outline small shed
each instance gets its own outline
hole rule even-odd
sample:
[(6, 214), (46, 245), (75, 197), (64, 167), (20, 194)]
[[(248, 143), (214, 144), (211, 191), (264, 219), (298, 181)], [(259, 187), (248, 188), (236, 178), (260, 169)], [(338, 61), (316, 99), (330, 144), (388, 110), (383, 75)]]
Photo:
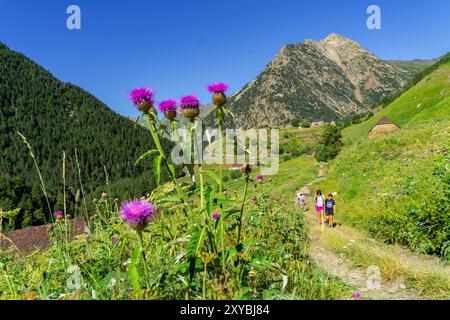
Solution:
[(311, 127), (317, 127), (322, 126), (324, 125), (324, 121), (320, 120), (313, 120), (311, 124)]
[[(46, 250), (51, 246), (52, 242), (49, 233), (49, 229), (53, 227), (53, 224), (46, 224), (48, 225), (34, 226), (9, 232), (5, 235), (0, 235), (0, 250), (12, 248), (17, 249), (22, 253), (29, 254), (37, 250)], [(85, 223), (84, 218), (80, 217), (68, 221), (69, 222), (70, 242), (78, 236), (89, 232)]]
[(389, 132), (391, 132), (400, 129), (400, 126), (396, 124), (392, 121), (386, 117), (382, 119), (370, 130), (369, 135), (370, 138), (380, 136)]

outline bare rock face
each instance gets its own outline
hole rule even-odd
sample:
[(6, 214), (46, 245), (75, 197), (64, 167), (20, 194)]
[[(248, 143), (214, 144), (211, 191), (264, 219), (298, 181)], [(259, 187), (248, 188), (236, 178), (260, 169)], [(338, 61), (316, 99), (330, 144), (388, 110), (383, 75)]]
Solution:
[(355, 42), (337, 34), (331, 34), (326, 39), (319, 41), (307, 40), (303, 43), (283, 46), (272, 62), (268, 64), (259, 76), (230, 98), (229, 106), (236, 116), (234, 126), (245, 128), (266, 126), (289, 125), (293, 118), (310, 119), (319, 119), (327, 121), (337, 120), (348, 114), (366, 112), (378, 104), (383, 97), (397, 90), (401, 90), (414, 75), (410, 72), (385, 62), (381, 60)]

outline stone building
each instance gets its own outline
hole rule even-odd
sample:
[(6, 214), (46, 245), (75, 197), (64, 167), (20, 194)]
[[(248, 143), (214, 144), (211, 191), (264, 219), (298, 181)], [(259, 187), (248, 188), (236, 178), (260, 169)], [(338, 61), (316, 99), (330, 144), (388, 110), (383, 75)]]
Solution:
[(387, 118), (383, 118), (373, 127), (369, 133), (369, 137), (371, 138), (375, 137), (400, 129), (400, 127), (389, 119)]

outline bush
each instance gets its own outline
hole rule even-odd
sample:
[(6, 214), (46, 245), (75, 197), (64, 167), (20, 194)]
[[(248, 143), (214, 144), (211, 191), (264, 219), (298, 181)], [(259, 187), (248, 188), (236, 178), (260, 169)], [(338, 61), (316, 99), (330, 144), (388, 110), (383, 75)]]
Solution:
[(301, 127), (306, 128), (312, 127), (311, 126), (311, 121), (307, 120), (303, 120), (301, 123)]
[(301, 123), (301, 122), (300, 120), (296, 118), (297, 119), (293, 119), (291, 123), (293, 127), (299, 127)]
[(342, 140), (341, 142), (342, 137), (340, 129), (338, 127), (330, 125), (326, 125), (316, 148), (316, 154), (315, 156), (317, 161), (322, 162), (327, 162), (333, 159), (337, 156), (341, 149), (343, 145)]

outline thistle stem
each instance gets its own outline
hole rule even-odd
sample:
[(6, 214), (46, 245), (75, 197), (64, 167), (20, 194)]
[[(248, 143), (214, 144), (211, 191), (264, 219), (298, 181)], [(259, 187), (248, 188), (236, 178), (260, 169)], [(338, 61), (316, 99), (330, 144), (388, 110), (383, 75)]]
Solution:
[(240, 244), (241, 240), (241, 236), (242, 224), (244, 208), (246, 198), (248, 190), (249, 180), (249, 176), (247, 173), (246, 178), (246, 182), (245, 187), (244, 194), (241, 207), (239, 222), (238, 235), (237, 244)]
[(138, 237), (139, 246), (140, 246), (143, 263), (144, 269), (144, 273), (146, 278), (147, 286), (148, 290), (150, 287), (150, 279), (148, 273), (148, 267), (145, 255), (143, 238), (142, 231), (137, 231)]
[(172, 170), (169, 165), (163, 149), (160, 142), (158, 135), (156, 133), (156, 129), (154, 119), (152, 118), (147, 114), (145, 115), (147, 122), (148, 126), (155, 144), (158, 150), (164, 164), (172, 179), (174, 183), (180, 198), (185, 206), (187, 207), (190, 212), (192, 212), (192, 208), (190, 206), (184, 193), (181, 188), (177, 179), (174, 172)]
[[(220, 105), (218, 111), (219, 113), (218, 120), (220, 136), (219, 137), (219, 145), (220, 143), (219, 150), (220, 157), (219, 168), (219, 198), (222, 198), (223, 194), (223, 138), (225, 133), (224, 130), (223, 118), (224, 114), (223, 109)], [(221, 245), (222, 257), (222, 264), (224, 275), (225, 273), (225, 256), (224, 234), (225, 236), (223, 218), (221, 215), (220, 220)], [(222, 205), (219, 206), (222, 208)]]
[[(220, 197), (222, 197), (223, 187), (223, 139), (224, 133), (223, 120), (219, 119), (219, 126), (220, 136), (219, 140), (220, 146), (220, 154), (219, 173), (219, 191)], [(220, 112), (223, 114), (223, 111)]]
[[(204, 189), (204, 183), (203, 172), (202, 163), (202, 159), (200, 156), (198, 167), (199, 174), (200, 188), (200, 204), (201, 210), (205, 210)], [(195, 160), (196, 148), (198, 152), (199, 150), (200, 152), (200, 146), (199, 148), (197, 137), (195, 133), (195, 121), (193, 118), (191, 121), (191, 138), (194, 144), (193, 153), (193, 159)], [(195, 161), (192, 163), (195, 165)]]

